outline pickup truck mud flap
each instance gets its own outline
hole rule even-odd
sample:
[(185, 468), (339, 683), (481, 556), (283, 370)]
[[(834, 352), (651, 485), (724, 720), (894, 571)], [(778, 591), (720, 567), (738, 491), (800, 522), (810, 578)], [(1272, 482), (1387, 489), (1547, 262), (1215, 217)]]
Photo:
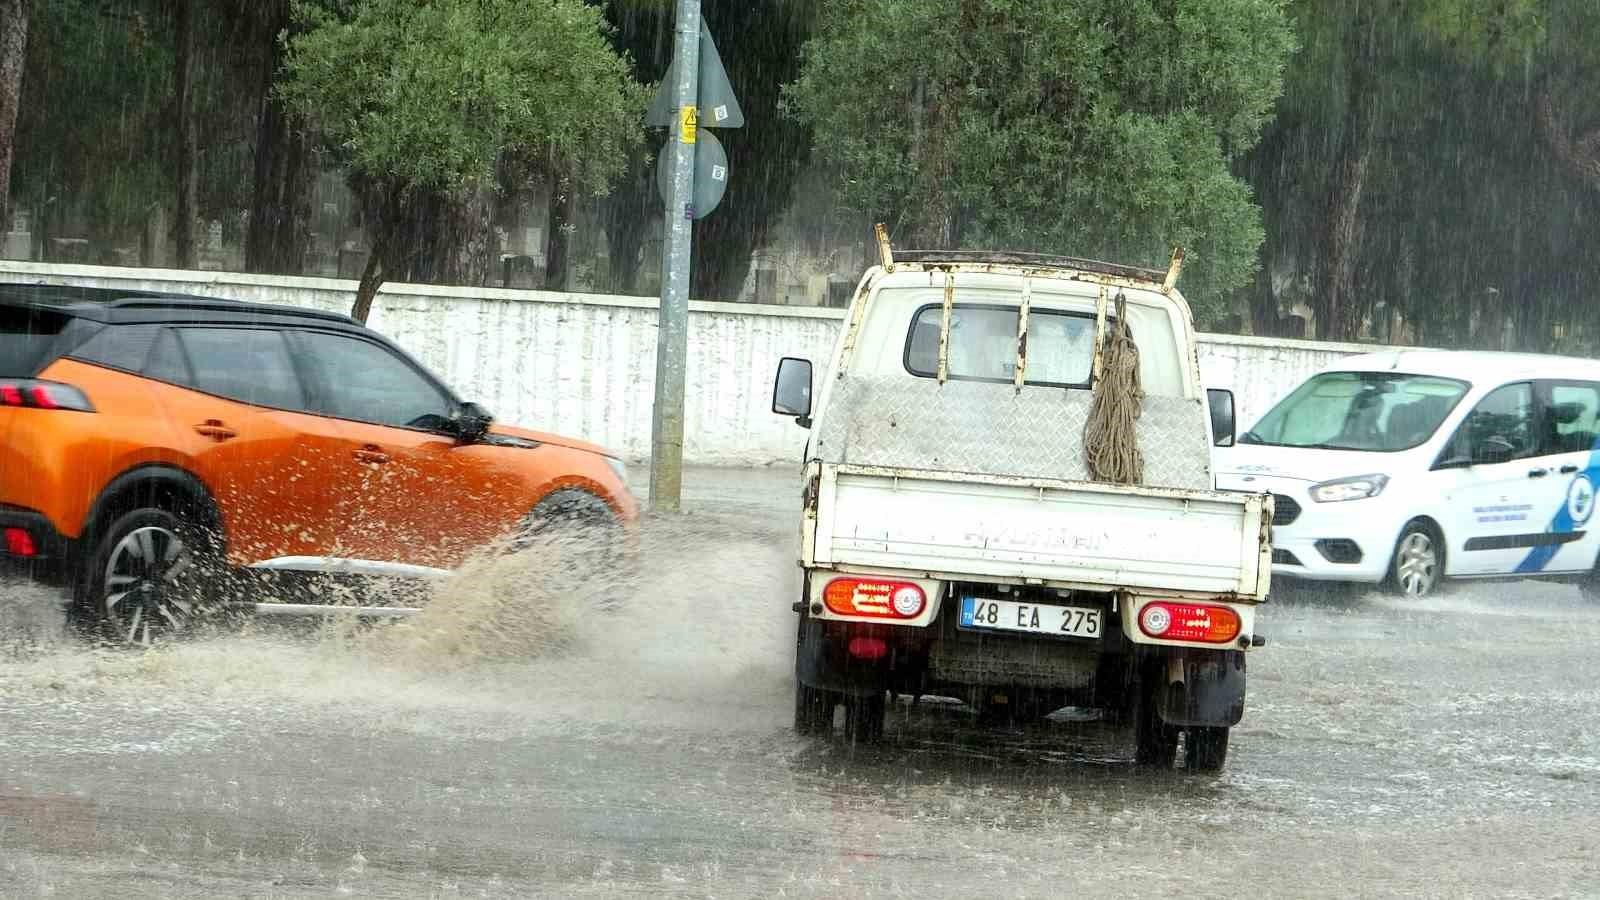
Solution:
[(1242, 720), (1246, 687), (1246, 654), (1238, 651), (1199, 651), (1161, 660), (1152, 669), (1163, 682), (1154, 695), (1161, 718), (1168, 724), (1181, 727), (1230, 727)]
[(797, 640), (796, 665), (796, 676), (801, 683), (812, 688), (852, 695), (867, 696), (882, 693), (888, 686), (889, 661), (887, 657), (879, 660), (862, 660), (850, 656), (841, 641), (829, 641), (824, 633), (824, 622), (806, 617), (800, 622)]

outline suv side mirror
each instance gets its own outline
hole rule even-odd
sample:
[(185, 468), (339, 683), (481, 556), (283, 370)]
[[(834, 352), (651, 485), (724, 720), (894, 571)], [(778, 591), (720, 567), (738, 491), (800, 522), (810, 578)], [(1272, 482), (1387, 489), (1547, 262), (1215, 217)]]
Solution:
[(1231, 391), (1222, 389), (1207, 389), (1207, 396), (1215, 447), (1230, 447), (1234, 445), (1236, 434), (1236, 416), (1234, 395)]
[(464, 402), (454, 412), (451, 419), (454, 431), (459, 441), (465, 444), (476, 443), (484, 437), (493, 421), (493, 416), (488, 410), (474, 402)]
[(775, 414), (795, 417), (797, 423), (806, 428), (811, 427), (813, 367), (809, 360), (785, 357), (780, 362), (775, 383), (772, 408)]

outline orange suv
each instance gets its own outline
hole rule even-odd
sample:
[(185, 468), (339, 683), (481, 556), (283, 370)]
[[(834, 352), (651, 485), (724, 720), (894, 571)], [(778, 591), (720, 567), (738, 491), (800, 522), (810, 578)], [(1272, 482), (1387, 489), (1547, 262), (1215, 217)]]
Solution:
[(70, 588), (76, 611), (135, 644), (183, 627), (196, 612), (195, 573), (210, 571), (324, 572), (416, 577), (457, 567), (469, 553), (526, 528), (557, 523), (628, 530), (638, 514), (617, 456), (576, 440), (496, 425), (484, 409), (460, 399), (391, 341), (343, 316), (310, 310), (173, 295), (34, 285), (0, 285), (0, 564)]

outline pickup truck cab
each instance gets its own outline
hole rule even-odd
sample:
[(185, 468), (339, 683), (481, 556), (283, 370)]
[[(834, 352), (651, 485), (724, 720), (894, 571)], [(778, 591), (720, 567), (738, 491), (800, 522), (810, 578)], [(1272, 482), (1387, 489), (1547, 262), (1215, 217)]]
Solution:
[[(880, 735), (890, 695), (953, 697), (1006, 719), (1041, 717), (1066, 706), (1099, 708), (1115, 721), (1134, 724), (1140, 762), (1172, 765), (1182, 736), (1190, 769), (1219, 769), (1244, 705), (1247, 653), (1255, 643), (1256, 609), (1270, 586), (1269, 495), (1215, 491), (1210, 456), (1214, 443), (1232, 438), (1232, 395), (1202, 390), (1191, 313), (1168, 273), (1056, 258), (955, 252), (895, 254), (884, 243), (885, 264), (869, 269), (856, 292), (829, 364), (817, 381), (808, 360), (786, 358), (778, 371), (773, 410), (811, 428), (805, 454), (800, 560), (805, 576), (798, 612), (795, 721), (800, 732), (830, 732), (840, 705), (847, 736), (864, 741)], [(1083, 446), (1105, 339), (1120, 308), (1136, 343), (1143, 396), (1135, 441), (1144, 458), (1143, 484), (1092, 481)]]

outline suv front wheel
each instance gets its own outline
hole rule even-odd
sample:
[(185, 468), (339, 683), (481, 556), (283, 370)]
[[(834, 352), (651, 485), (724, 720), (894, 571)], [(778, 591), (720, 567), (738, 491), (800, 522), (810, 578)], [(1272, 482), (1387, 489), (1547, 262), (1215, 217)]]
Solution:
[(161, 508), (141, 508), (121, 515), (102, 533), (79, 576), (78, 606), (88, 614), (105, 638), (117, 644), (147, 647), (160, 640), (192, 629), (204, 611), (205, 594), (202, 588), (216, 556), (205, 532)]

